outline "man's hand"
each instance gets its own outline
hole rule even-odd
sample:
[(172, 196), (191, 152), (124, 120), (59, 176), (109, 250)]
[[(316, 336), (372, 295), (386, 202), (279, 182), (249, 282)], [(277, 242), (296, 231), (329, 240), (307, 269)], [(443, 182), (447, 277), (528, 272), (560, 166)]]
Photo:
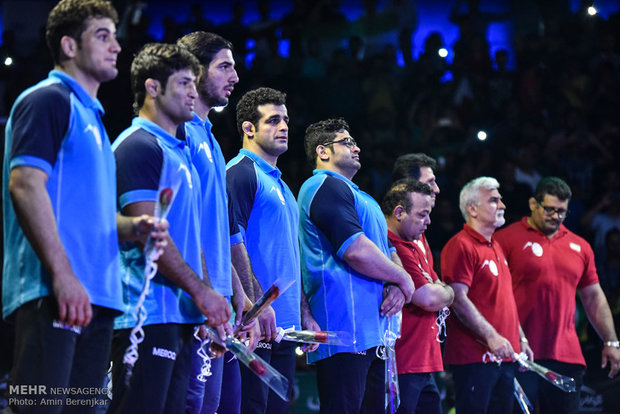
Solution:
[(192, 297), (196, 305), (199, 309), (208, 319), (205, 323), (209, 326), (215, 327), (227, 323), (231, 316), (232, 312), (227, 300), (221, 295), (211, 288), (202, 283), (202, 286), (197, 294)]
[(137, 240), (144, 245), (147, 241), (149, 236), (152, 237), (155, 242), (155, 247), (159, 249), (164, 249), (168, 244), (169, 234), (168, 232), (169, 224), (167, 220), (156, 221), (154, 217), (144, 214), (136, 217), (132, 217), (133, 232)]
[(534, 355), (533, 351), (529, 345), (529, 343), (527, 342), (521, 342), (521, 351), (526, 354), (527, 357), (529, 361), (534, 361)]
[(491, 338), (487, 340), (487, 345), (493, 355), (500, 358), (505, 359), (509, 359), (514, 357), (514, 351), (512, 346), (508, 340), (502, 336), (497, 333), (495, 333)]
[(248, 297), (242, 289), (241, 289), (234, 292), (231, 300), (231, 304), (235, 313), (235, 326), (240, 326), (244, 313), (248, 311), (252, 308), (252, 303)]
[(88, 294), (73, 273), (56, 275), (52, 278), (53, 292), (58, 304), (58, 310), (59, 320), (70, 325), (81, 326), (87, 326), (90, 322), (92, 318), (92, 308)]
[(401, 282), (398, 283), (398, 286), (402, 292), (405, 298), (405, 303), (410, 303), (412, 299), (413, 294), (415, 290), (415, 286), (410, 276), (405, 272)]
[(393, 315), (397, 313), (401, 310), (405, 303), (405, 296), (399, 287), (391, 284), (386, 284), (383, 289), (383, 299), (382, 303), (380, 307), (380, 311), (382, 316), (389, 316)]
[[(320, 327), (316, 321), (310, 314), (304, 316), (301, 321), (302, 325), (302, 329), (306, 330), (315, 331), (321, 331)], [(319, 344), (302, 344), (300, 349), (304, 352), (313, 352), (319, 348)]]
[(273, 308), (270, 306), (263, 310), (258, 317), (258, 322), (260, 329), (261, 334), (263, 342), (269, 342), (275, 339), (277, 336), (276, 317)]
[(609, 362), (610, 369), (608, 376), (610, 379), (616, 376), (620, 370), (620, 351), (617, 347), (604, 346), (602, 351), (601, 362), (601, 368), (605, 368)]

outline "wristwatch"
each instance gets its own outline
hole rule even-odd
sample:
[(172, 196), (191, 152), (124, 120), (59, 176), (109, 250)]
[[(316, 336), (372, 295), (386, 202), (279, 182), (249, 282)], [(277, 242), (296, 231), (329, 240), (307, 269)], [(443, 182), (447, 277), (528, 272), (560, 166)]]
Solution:
[(620, 341), (605, 341), (604, 344), (604, 346), (613, 347), (619, 349), (620, 349)]

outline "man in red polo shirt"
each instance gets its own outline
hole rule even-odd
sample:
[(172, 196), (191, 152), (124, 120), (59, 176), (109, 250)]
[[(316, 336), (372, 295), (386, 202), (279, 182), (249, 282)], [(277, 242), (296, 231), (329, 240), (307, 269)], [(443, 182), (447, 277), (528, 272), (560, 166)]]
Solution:
[[(512, 395), (514, 386), (515, 364), (512, 359), (515, 352), (520, 352), (520, 330), (516, 306), (512, 292), (512, 281), (509, 268), (501, 248), (492, 237), (496, 229), (504, 224), (504, 214), (505, 206), (502, 202), (497, 180), (490, 177), (478, 177), (465, 185), (460, 193), (459, 206), (466, 223), (463, 229), (449, 240), (441, 254), (441, 267), (443, 279), (454, 289), (455, 297), (452, 307), (453, 313), (448, 319), (448, 333), (445, 350), (445, 362), (451, 366), (455, 384), (455, 404), (457, 413), (512, 413), (513, 405)], [(504, 362), (500, 364), (482, 363), (490, 357)], [(524, 350), (532, 357), (530, 349), (524, 343)]]
[(426, 251), (420, 239), (430, 222), (430, 214), (433, 202), (431, 186), (410, 178), (401, 180), (385, 195), (381, 206), (388, 225), (388, 238), (395, 248), (404, 268), (411, 276), (417, 288), (412, 297), (412, 304), (404, 307), (402, 313), (401, 337), (396, 342), (396, 356), (401, 396), (401, 403), (397, 413), (441, 413), (440, 395), (432, 373), (443, 370), (438, 328), (436, 324), (438, 311), (451, 304), (454, 297), (453, 289), (440, 281), (426, 257)]
[[(497, 233), (497, 239), (505, 252), (513, 278), (513, 289), (521, 323), (539, 363), (559, 373), (575, 378), (579, 391), (583, 382), (585, 364), (575, 327), (575, 296), (578, 291), (588, 318), (604, 342), (602, 353), (602, 366), (610, 365), (609, 378), (615, 376), (620, 369), (620, 351), (609, 306), (598, 281), (592, 249), (587, 242), (567, 229), (562, 223), (567, 214), (571, 191), (564, 181), (556, 177), (545, 177), (538, 184), (534, 196), (529, 199), (531, 215)], [(532, 373), (519, 374), (519, 380), (532, 403), (539, 401), (541, 413), (577, 413), (579, 408), (579, 393), (565, 393), (545, 382)]]

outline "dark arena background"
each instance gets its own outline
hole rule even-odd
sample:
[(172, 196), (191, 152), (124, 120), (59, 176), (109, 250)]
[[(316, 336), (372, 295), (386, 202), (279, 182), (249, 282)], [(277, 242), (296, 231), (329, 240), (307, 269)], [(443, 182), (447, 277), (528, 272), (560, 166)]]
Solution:
[[(287, 92), (290, 121), (290, 148), (278, 161), (283, 177), (295, 194), (312, 171), (304, 156), (303, 137), (306, 125), (328, 117), (343, 116), (352, 127), (351, 134), (360, 145), (362, 168), (354, 181), (380, 201), (391, 181), (391, 168), (398, 154), (423, 151), (439, 161), (436, 173), (441, 190), (427, 236), (439, 268), (439, 254), (446, 241), (463, 227), (458, 207), (458, 191), (469, 179), (486, 174), (500, 180), (508, 224), (530, 213), (527, 202), (540, 176), (551, 175), (562, 177), (574, 192), (565, 226), (589, 240), (594, 249), (600, 281), (613, 312), (617, 331), (620, 319), (620, 50), (620, 2), (565, 0), (375, 0), (325, 0), (189, 1), (113, 1), (121, 17), (117, 34), (123, 49), (118, 60), (119, 76), (99, 89), (99, 97), (106, 111), (104, 120), (111, 140), (128, 126), (133, 116), (128, 67), (135, 53), (147, 42), (173, 42), (185, 33), (197, 30), (213, 31), (233, 41), (239, 81), (228, 105), (210, 116), (227, 161), (236, 154), (242, 142), (236, 130), (234, 107), (243, 93), (261, 85)], [(38, 0), (5, 0), (0, 2), (0, 127), (2, 134), (12, 103), (22, 90), (44, 78), (53, 65), (43, 39), (45, 20), (55, 1)], [(620, 412), (620, 379), (609, 380), (600, 365), (601, 342), (578, 304), (577, 328), (588, 367), (581, 402), (581, 412)], [(319, 412), (313, 369), (299, 356), (293, 413)], [(0, 327), (0, 374), (5, 388), (10, 363), (10, 325)], [(451, 378), (448, 373), (438, 373), (445, 413), (452, 408)]]

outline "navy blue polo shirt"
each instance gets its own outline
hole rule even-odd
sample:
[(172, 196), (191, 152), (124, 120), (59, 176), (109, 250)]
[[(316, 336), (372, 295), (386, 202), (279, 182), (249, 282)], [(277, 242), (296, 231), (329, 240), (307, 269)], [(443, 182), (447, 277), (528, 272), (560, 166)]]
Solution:
[(7, 317), (23, 304), (38, 298), (52, 295), (51, 278), (26, 238), (17, 220), (8, 190), (11, 169), (22, 166), (39, 168), (48, 175), (46, 187), (52, 206), (59, 235), (74, 273), (88, 294), (92, 304), (113, 309), (122, 309), (115, 196), (116, 189), (115, 164), (108, 137), (101, 119), (104, 112), (100, 102), (89, 95), (78, 82), (62, 71), (52, 70), (47, 79), (24, 91), (15, 102), (6, 127), (5, 152), (3, 163), (4, 262), (3, 269), (3, 317)]
[[(117, 161), (118, 199), (120, 208), (138, 202), (147, 201), (156, 202), (159, 189), (168, 187), (177, 188), (175, 198), (166, 217), (170, 224), (169, 233), (184, 260), (198, 276), (202, 278), (202, 264), (200, 242), (200, 215), (202, 211), (202, 199), (199, 177), (192, 163), (188, 147), (185, 141), (172, 136), (156, 124), (143, 118), (138, 117), (133, 119), (131, 127), (125, 130), (115, 141), (112, 147)], [(183, 290), (159, 273), (151, 281), (148, 293), (144, 303), (147, 314), (145, 325), (169, 323), (200, 323), (205, 319), (192, 300)], [(125, 301), (124, 314), (115, 320), (115, 329), (123, 329), (135, 326), (137, 321), (134, 314), (136, 305), (144, 284), (145, 257), (136, 243), (121, 243), (121, 257), (123, 296)]]
[(300, 327), (300, 261), (298, 235), (298, 212), (295, 197), (281, 178), (281, 172), (277, 167), (273, 167), (258, 155), (246, 149), (241, 149), (239, 154), (227, 164), (227, 181), (232, 213), (242, 235), (255, 275), (263, 290), (268, 289), (277, 278), (284, 284), (294, 280), (294, 285), (273, 302), (277, 325), (283, 328), (294, 326)]

